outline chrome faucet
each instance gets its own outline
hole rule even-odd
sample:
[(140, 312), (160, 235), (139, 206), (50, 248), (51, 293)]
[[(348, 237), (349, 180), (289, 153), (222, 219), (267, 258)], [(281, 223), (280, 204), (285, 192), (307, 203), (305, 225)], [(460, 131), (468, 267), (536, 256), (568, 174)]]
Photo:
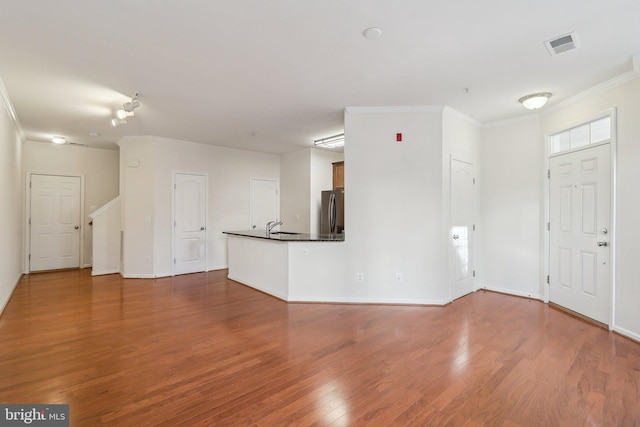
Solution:
[(266, 233), (269, 234), (273, 228), (279, 225), (281, 225), (284, 223), (281, 221), (269, 221), (266, 226)]

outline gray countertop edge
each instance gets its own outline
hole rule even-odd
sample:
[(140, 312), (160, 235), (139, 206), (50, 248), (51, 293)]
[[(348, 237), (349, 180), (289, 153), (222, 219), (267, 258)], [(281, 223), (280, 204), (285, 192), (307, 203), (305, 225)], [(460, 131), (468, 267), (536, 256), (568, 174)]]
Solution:
[(267, 235), (265, 231), (247, 230), (241, 231), (224, 231), (223, 234), (261, 239), (274, 241), (287, 242), (344, 242), (344, 234), (310, 234), (306, 233), (292, 234), (271, 234)]

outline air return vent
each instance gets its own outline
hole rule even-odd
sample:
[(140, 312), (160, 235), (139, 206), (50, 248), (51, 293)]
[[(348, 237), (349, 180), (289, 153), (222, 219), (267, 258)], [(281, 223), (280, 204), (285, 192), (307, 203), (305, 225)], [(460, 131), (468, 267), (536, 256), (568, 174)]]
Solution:
[(553, 56), (575, 49), (579, 47), (579, 44), (575, 32), (571, 32), (571, 33), (563, 35), (544, 42), (550, 54)]

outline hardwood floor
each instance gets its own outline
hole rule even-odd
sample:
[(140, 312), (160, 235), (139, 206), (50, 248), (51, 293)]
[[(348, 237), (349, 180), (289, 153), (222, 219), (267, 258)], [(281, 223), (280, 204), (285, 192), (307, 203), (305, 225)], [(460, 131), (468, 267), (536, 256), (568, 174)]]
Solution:
[(226, 270), (152, 280), (122, 279), (117, 275), (91, 277), (89, 270), (33, 274), (22, 279), (0, 319), (0, 403), (70, 403), (71, 426), (210, 425), (427, 426), (584, 426), (640, 426), (640, 344), (559, 312), (540, 302), (481, 291), (464, 297), (445, 307), (302, 304), (288, 304), (226, 279)]

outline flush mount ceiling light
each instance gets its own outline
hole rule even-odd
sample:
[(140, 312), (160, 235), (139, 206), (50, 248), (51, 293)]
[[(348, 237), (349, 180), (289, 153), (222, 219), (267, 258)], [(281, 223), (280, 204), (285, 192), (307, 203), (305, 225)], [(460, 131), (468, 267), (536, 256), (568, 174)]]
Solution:
[(324, 148), (335, 148), (344, 146), (344, 133), (324, 138), (318, 140), (314, 140), (314, 146)]
[(545, 105), (548, 100), (552, 95), (551, 93), (547, 92), (539, 93), (528, 95), (523, 97), (518, 100), (524, 107), (528, 109), (533, 110), (540, 108)]
[(66, 142), (65, 138), (61, 137), (54, 137), (50, 140), (55, 144), (64, 144)]
[(126, 120), (118, 118), (115, 118), (111, 120), (111, 124), (114, 128), (115, 127), (126, 124), (127, 122)]
[(371, 40), (380, 38), (382, 34), (382, 30), (380, 28), (376, 27), (370, 27), (366, 29), (363, 32), (364, 37)]

